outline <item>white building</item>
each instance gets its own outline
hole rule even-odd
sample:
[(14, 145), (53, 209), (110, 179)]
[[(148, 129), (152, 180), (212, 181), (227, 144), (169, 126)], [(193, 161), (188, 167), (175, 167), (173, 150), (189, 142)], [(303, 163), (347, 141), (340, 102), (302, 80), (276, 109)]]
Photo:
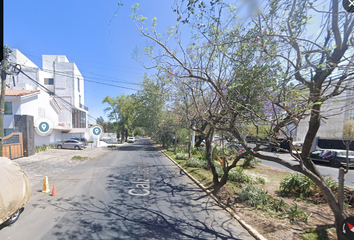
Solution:
[[(354, 90), (347, 90), (340, 95), (333, 98), (329, 99), (322, 105), (321, 110), (321, 122), (320, 127), (317, 133), (317, 137), (322, 138), (333, 139), (342, 138), (344, 129), (345, 122), (349, 120), (354, 120), (354, 113), (353, 96)], [(298, 141), (303, 142), (309, 127), (309, 117), (301, 120), (298, 126), (294, 135), (294, 141)]]
[[(74, 134), (78, 132), (83, 133), (82, 129), (87, 127), (87, 122), (88, 109), (84, 104), (84, 80), (75, 63), (69, 62), (65, 55), (42, 55), (43, 67), (43, 71), (17, 49), (13, 49), (9, 59), (9, 63), (19, 64), (22, 71), (26, 74), (21, 73), (17, 76), (8, 75), (7, 82), (8, 86), (6, 92), (5, 102), (4, 133), (5, 136), (16, 130), (14, 121), (15, 115), (28, 115), (33, 116), (33, 124), (43, 118), (49, 119), (53, 125), (53, 132), (48, 136), (43, 137), (34, 132), (35, 146), (54, 144), (58, 141), (66, 139), (72, 136), (67, 133)], [(84, 137), (89, 137), (87, 132)]]

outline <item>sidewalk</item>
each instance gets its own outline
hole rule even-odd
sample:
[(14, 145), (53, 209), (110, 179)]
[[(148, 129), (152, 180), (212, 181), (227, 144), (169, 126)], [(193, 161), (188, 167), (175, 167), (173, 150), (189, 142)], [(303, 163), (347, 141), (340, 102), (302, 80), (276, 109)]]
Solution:
[(50, 177), (56, 176), (59, 173), (72, 168), (91, 160), (71, 160), (72, 157), (76, 156), (94, 158), (102, 156), (106, 153), (110, 152), (107, 147), (92, 148), (88, 146), (86, 149), (82, 150), (58, 149), (52, 149), (42, 152), (36, 153), (29, 157), (25, 157), (13, 160), (15, 162), (20, 165), (21, 169), (26, 173), (30, 181), (32, 187), (39, 183), (43, 182), (44, 177), (48, 176), (50, 182)]

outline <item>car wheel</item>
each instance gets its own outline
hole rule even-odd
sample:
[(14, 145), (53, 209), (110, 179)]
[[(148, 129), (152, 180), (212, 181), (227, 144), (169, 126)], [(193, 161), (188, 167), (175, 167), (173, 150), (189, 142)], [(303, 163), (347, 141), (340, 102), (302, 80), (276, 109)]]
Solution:
[(341, 166), (341, 162), (338, 160), (334, 160), (336, 159), (330, 161), (330, 165), (333, 167), (337, 167), (337, 168)]
[(57, 146), (58, 149), (62, 149), (62, 146), (60, 145)]
[(18, 219), (20, 215), (20, 210), (17, 210), (8, 220), (3, 223), (4, 226), (8, 226), (16, 222)]
[(74, 146), (76, 147), (73, 149), (78, 150), (81, 148), (79, 146)]

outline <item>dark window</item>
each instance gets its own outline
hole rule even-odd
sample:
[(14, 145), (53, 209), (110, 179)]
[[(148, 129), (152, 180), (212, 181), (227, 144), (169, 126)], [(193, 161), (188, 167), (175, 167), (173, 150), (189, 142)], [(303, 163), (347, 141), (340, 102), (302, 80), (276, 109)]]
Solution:
[(15, 131), (12, 129), (4, 129), (4, 137), (9, 135)]
[(44, 78), (44, 84), (47, 85), (54, 85), (54, 79), (52, 78)]
[(5, 102), (5, 110), (4, 114), (7, 115), (12, 115), (13, 114), (12, 109), (12, 102)]
[(77, 109), (72, 108), (72, 127), (75, 128), (85, 128), (86, 126), (86, 113)]
[(80, 80), (81, 79), (77, 78), (78, 82), (77, 80), (78, 86), (78, 92), (80, 92)]

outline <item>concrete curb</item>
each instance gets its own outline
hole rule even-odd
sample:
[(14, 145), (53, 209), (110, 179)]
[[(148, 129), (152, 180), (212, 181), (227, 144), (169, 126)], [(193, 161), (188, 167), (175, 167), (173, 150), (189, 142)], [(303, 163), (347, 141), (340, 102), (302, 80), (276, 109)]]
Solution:
[(162, 150), (160, 150), (163, 154), (177, 166), (193, 181), (205, 192), (213, 199), (233, 217), (257, 240), (267, 240), (266, 238), (261, 235), (258, 231), (241, 219), (241, 217), (236, 214), (233, 210), (222, 203), (214, 196), (210, 190), (209, 190), (201, 183), (190, 174), (175, 161), (168, 155)]

